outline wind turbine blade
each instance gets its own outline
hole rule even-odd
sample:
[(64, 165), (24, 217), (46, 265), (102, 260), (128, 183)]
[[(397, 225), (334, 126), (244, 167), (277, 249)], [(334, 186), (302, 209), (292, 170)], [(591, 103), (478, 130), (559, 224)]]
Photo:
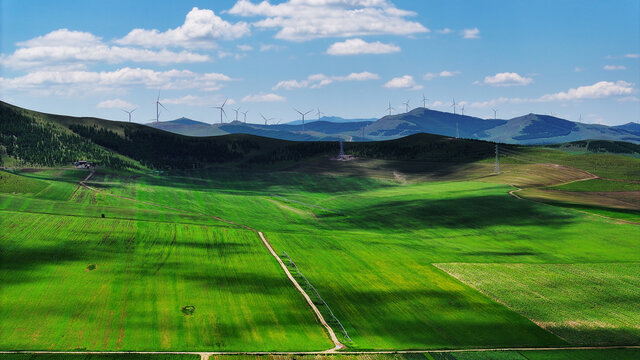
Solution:
[(159, 103), (158, 103), (161, 107), (168, 111), (169, 111), (163, 104)]
[(222, 107), (224, 107), (226, 103), (228, 100), (228, 99), (227, 97), (221, 106)]
[(138, 109), (136, 108), (130, 111), (130, 113), (132, 113), (136, 110)]

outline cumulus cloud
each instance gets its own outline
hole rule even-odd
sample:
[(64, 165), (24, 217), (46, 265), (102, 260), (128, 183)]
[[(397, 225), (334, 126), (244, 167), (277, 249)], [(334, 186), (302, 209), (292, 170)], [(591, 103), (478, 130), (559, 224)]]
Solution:
[(536, 100), (541, 101), (562, 101), (588, 99), (596, 99), (622, 95), (631, 95), (634, 91), (633, 84), (623, 81), (612, 82), (602, 81), (592, 85), (573, 88), (565, 92), (560, 92), (553, 94), (545, 95)]
[(286, 47), (280, 45), (270, 44), (261, 44), (260, 49), (258, 49), (262, 52), (271, 51), (277, 51), (282, 50)]
[(225, 82), (234, 80), (226, 75), (218, 73), (197, 73), (187, 70), (176, 70), (158, 71), (147, 69), (126, 67), (113, 71), (94, 72), (88, 71), (35, 71), (22, 76), (11, 78), (0, 78), (0, 88), (23, 91), (37, 91), (62, 95), (70, 95), (79, 93), (111, 91), (129, 86), (142, 86), (155, 89), (198, 89), (204, 91), (212, 91), (219, 90)]
[(400, 77), (396, 77), (385, 83), (384, 87), (388, 88), (397, 89), (401, 89), (418, 90), (423, 88), (422, 86), (415, 83), (414, 78), (410, 75), (405, 75)]
[(161, 32), (158, 30), (134, 29), (121, 39), (115, 41), (116, 43), (126, 45), (137, 45), (150, 48), (155, 47), (159, 48), (172, 47), (199, 48), (216, 48), (218, 40), (234, 40), (245, 36), (250, 33), (250, 26), (245, 22), (240, 22), (233, 24), (224, 20), (218, 16), (211, 10), (194, 7), (186, 16), (184, 24), (176, 28)]
[(343, 42), (337, 42), (329, 46), (326, 52), (331, 55), (348, 55), (371, 54), (384, 54), (400, 52), (401, 48), (392, 44), (386, 44), (378, 41), (374, 42), (367, 42), (359, 38), (352, 39), (349, 39)]
[(278, 82), (273, 88), (273, 90), (283, 89), (288, 90), (303, 88), (319, 88), (330, 84), (334, 82), (359, 81), (375, 80), (379, 79), (379, 75), (371, 72), (364, 71), (359, 73), (351, 73), (345, 76), (329, 76), (322, 74), (317, 74), (309, 75), (305, 80), (286, 80)]
[(243, 97), (241, 101), (244, 102), (282, 102), (286, 101), (286, 98), (280, 95), (274, 94), (275, 93), (270, 93), (266, 94), (260, 93), (261, 94), (249, 95)]
[(414, 12), (399, 9), (386, 0), (290, 0), (275, 5), (265, 1), (257, 3), (247, 0), (239, 0), (228, 12), (235, 15), (250, 17), (265, 17), (251, 24), (257, 28), (270, 29), (278, 29), (275, 38), (291, 41), (305, 41), (318, 38), (337, 37), (348, 37), (385, 34), (394, 35), (407, 35), (430, 32), (427, 28), (418, 22), (406, 20), (408, 16), (415, 16)]
[(494, 106), (506, 103), (533, 103), (542, 102), (569, 101), (607, 98), (617, 96), (624, 96), (620, 100), (632, 95), (635, 91), (633, 84), (623, 81), (612, 82), (602, 81), (592, 85), (582, 86), (576, 88), (572, 88), (564, 92), (543, 95), (537, 98), (513, 98), (503, 97), (481, 102), (474, 102), (469, 105), (480, 108)]
[(640, 54), (632, 53), (628, 54), (627, 55), (626, 53), (625, 58), (633, 58), (635, 59), (640, 58)]
[(465, 39), (476, 39), (480, 38), (480, 32), (478, 28), (476, 27), (472, 29), (464, 29), (462, 32), (462, 37)]
[(249, 45), (237, 45), (237, 49), (241, 51), (249, 51), (253, 50), (253, 47)]
[(107, 100), (100, 102), (97, 106), (97, 108), (112, 108), (127, 109), (131, 109), (136, 107), (137, 106), (133, 104), (118, 98), (117, 99), (113, 99)]
[(483, 83), (487, 85), (504, 87), (509, 86), (522, 86), (530, 84), (534, 80), (531, 78), (524, 77), (516, 73), (510, 72), (504, 72), (502, 73), (498, 73), (492, 76), (485, 77)]
[(437, 33), (442, 34), (448, 34), (452, 32), (453, 31), (449, 28), (442, 28), (444, 29), (436, 30)]
[(460, 74), (460, 71), (450, 71), (444, 70), (438, 73), (426, 73), (423, 77), (424, 80), (431, 80), (440, 77), (452, 77), (457, 75)]
[(56, 68), (61, 69), (85, 69), (87, 63), (94, 63), (103, 62), (115, 64), (129, 61), (136, 62), (167, 64), (205, 62), (211, 60), (210, 56), (186, 51), (176, 52), (163, 49), (159, 51), (129, 47), (111, 46), (104, 43), (101, 38), (87, 32), (73, 31), (66, 29), (60, 29), (27, 41), (17, 43), (18, 48), (12, 54), (0, 57), (0, 63), (7, 67), (19, 69), (36, 68), (40, 70)]
[(626, 70), (626, 67), (622, 65), (606, 65), (602, 68), (605, 70), (609, 71), (622, 70)]

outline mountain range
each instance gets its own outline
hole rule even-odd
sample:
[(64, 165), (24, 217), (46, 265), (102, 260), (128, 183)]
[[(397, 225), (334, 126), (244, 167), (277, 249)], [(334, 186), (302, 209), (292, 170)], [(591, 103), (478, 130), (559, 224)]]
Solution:
[(548, 144), (592, 139), (622, 141), (640, 143), (640, 125), (635, 123), (613, 126), (575, 122), (549, 115), (529, 114), (509, 119), (487, 119), (438, 111), (420, 107), (405, 113), (386, 116), (379, 119), (344, 119), (337, 117), (324, 117), (319, 120), (307, 122), (304, 126), (296, 121), (285, 124), (263, 125), (236, 121), (220, 124), (209, 124), (184, 118), (171, 121), (146, 124), (156, 128), (184, 135), (197, 136), (212, 136), (242, 133), (287, 140), (304, 141), (334, 141), (340, 139), (351, 141), (389, 140), (419, 133), (423, 133), (515, 144)]

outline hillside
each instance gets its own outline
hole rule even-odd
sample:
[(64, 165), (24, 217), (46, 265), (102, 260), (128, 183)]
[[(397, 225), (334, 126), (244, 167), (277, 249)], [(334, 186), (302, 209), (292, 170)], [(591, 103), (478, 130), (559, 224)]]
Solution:
[(385, 116), (375, 121), (371, 121), (367, 119), (346, 121), (338, 121), (342, 118), (323, 118), (318, 121), (308, 121), (304, 127), (298, 122), (283, 124), (266, 125), (237, 122), (211, 125), (191, 120), (186, 121), (179, 119), (173, 121), (147, 124), (150, 126), (180, 134), (194, 136), (212, 136), (235, 133), (255, 135), (295, 141), (334, 141), (340, 139), (351, 141), (389, 140), (419, 133), (428, 133), (447, 136), (523, 145), (541, 145), (594, 139), (640, 143), (640, 125), (633, 123), (617, 126), (609, 126), (574, 122), (549, 115), (529, 114), (509, 119), (487, 119), (433, 110), (420, 107), (406, 113)]
[[(85, 159), (112, 168), (130, 168), (187, 169), (209, 167), (213, 165), (229, 163), (239, 165), (295, 161), (320, 155), (335, 156), (338, 152), (337, 136), (330, 139), (334, 141), (294, 142), (244, 134), (235, 134), (207, 137), (189, 137), (134, 123), (112, 121), (95, 118), (46, 114), (19, 108), (5, 103), (0, 103), (0, 150), (2, 150), (4, 166), (52, 166), (69, 165), (78, 160)], [(415, 134), (407, 138), (378, 142), (347, 142), (344, 149), (352, 155), (376, 159), (407, 160), (455, 161), (460, 162), (473, 161), (492, 156), (493, 144), (481, 141), (456, 139), (431, 134)], [(253, 128), (262, 135), (270, 135), (270, 126)], [(243, 124), (236, 122), (224, 125), (225, 129), (241, 128)], [(335, 126), (358, 128), (359, 123), (343, 123)], [(305, 133), (292, 133), (302, 140), (310, 140)], [(309, 127), (320, 127), (326, 124), (314, 124)]]

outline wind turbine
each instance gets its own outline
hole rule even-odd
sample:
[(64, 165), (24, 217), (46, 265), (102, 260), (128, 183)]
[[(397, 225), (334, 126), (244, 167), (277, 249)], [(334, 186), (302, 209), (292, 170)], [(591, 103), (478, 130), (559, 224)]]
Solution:
[(580, 122), (582, 122), (582, 118), (581, 114), (580, 114), (578, 122), (582, 123)]
[(452, 106), (454, 111), (453, 113), (456, 114), (456, 105), (457, 105), (455, 101), (455, 98), (453, 98), (453, 101), (451, 105)]
[(389, 101), (389, 105), (387, 109), (385, 110), (388, 110), (389, 114), (390, 115), (391, 115), (391, 111), (395, 109), (392, 107), (390, 102)]
[(238, 114), (241, 107), (236, 108), (238, 109), (233, 109), (235, 112), (235, 121), (238, 121)]
[(494, 113), (494, 120), (497, 119), (497, 111), (499, 110), (495, 109), (492, 109)]
[(322, 112), (321, 112), (319, 108), (317, 108), (317, 112), (318, 120), (320, 120), (322, 115), (326, 115)]
[(265, 123), (265, 125), (268, 125), (268, 121), (270, 121), (274, 119), (275, 118), (271, 118), (267, 119), (261, 112), (260, 114), (263, 119), (264, 119)]
[(224, 112), (224, 107), (227, 101), (228, 101), (228, 97), (223, 103), (221, 106), (217, 107), (211, 107), (220, 110), (220, 121), (221, 125), (223, 122), (223, 118), (222, 120), (223, 112), (225, 117), (227, 116), (225, 110)]
[(126, 111), (128, 110), (121, 109), (122, 111), (128, 114), (128, 118), (130, 123), (131, 121), (131, 114), (136, 110), (138, 109), (136, 108), (130, 111)]
[(401, 103), (405, 105), (406, 111), (404, 111), (408, 113), (410, 111), (408, 110), (409, 108), (409, 104), (410, 100), (409, 99), (407, 100), (408, 101)]
[(302, 118), (302, 131), (305, 131), (305, 125), (304, 120), (305, 122), (305, 116), (311, 112), (313, 110), (306, 111), (308, 112), (303, 113), (300, 111), (294, 108), (294, 110), (300, 114)]
[(159, 107), (161, 107), (168, 111), (165, 106), (161, 104), (159, 100), (160, 96), (160, 91), (158, 91), (158, 96), (156, 102), (155, 101), (156, 107), (156, 125), (159, 121), (159, 116), (160, 110), (159, 112)]
[(244, 118), (244, 123), (246, 123), (246, 119), (248, 111), (248, 110), (244, 112), (240, 112), (243, 114)]
[(429, 99), (424, 96), (424, 94), (422, 95), (423, 101), (423, 107), (426, 108), (426, 103)]

